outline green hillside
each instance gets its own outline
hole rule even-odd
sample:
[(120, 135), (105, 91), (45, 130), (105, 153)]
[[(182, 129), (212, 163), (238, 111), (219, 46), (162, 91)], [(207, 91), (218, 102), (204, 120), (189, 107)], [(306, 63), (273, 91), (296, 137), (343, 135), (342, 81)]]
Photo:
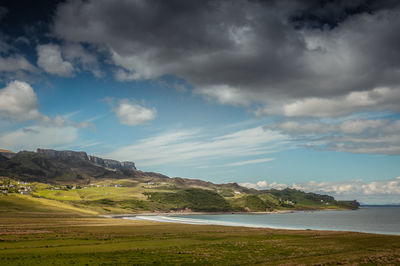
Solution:
[(25, 194), (26, 199), (45, 200), (39, 204), (60, 204), (98, 214), (129, 213), (159, 212), (259, 212), (283, 210), (337, 209), (342, 208), (349, 209), (358, 208), (358, 203), (354, 201), (339, 202), (330, 196), (304, 192), (288, 188), (283, 190), (266, 190), (260, 191), (243, 187), (235, 183), (223, 184), (216, 184), (200, 180), (181, 178), (169, 178), (161, 174), (141, 171), (134, 169), (112, 169), (101, 166), (90, 161), (84, 152), (58, 151), (49, 151), (56, 152), (59, 156), (33, 152), (20, 152), (10, 157), (3, 157), (0, 161), (0, 185), (4, 196), (0, 199), (3, 203), (7, 201), (7, 195)]
[(191, 188), (189, 189), (178, 190), (175, 192), (154, 192), (146, 193), (150, 201), (159, 203), (167, 205), (169, 210), (183, 210), (188, 209), (193, 211), (206, 212), (218, 212), (231, 211), (232, 208), (224, 197), (214, 191), (196, 188)]

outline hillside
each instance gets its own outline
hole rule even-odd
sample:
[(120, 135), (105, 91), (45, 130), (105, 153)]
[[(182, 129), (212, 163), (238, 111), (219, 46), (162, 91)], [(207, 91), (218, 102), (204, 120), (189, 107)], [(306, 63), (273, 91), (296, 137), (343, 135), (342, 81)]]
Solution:
[(53, 184), (64, 183), (77, 183), (82, 184), (91, 182), (91, 180), (110, 179), (119, 179), (128, 177), (137, 178), (137, 177), (150, 176), (161, 177), (162, 175), (137, 171), (133, 162), (120, 162), (113, 160), (109, 160), (87, 155), (85, 152), (59, 151), (38, 149), (38, 152), (32, 152), (24, 151), (16, 153), (9, 157), (0, 152), (0, 176), (12, 177), (27, 182), (41, 182)]
[(282, 190), (264, 190), (260, 191), (243, 187), (235, 183), (217, 184), (200, 180), (181, 178), (170, 178), (161, 174), (141, 171), (137, 170), (133, 162), (120, 162), (87, 155), (85, 152), (59, 151), (38, 149), (38, 152), (19, 152), (9, 158), (4, 156), (0, 158), (0, 186), (4, 195), (18, 194), (25, 194), (27, 198), (46, 199), (48, 203), (53, 201), (82, 210), (100, 214), (123, 213), (167, 212), (259, 212), (281, 210), (337, 209), (339, 208), (354, 209), (358, 208), (358, 201), (336, 201), (333, 197), (311, 193), (307, 193), (289, 188)]

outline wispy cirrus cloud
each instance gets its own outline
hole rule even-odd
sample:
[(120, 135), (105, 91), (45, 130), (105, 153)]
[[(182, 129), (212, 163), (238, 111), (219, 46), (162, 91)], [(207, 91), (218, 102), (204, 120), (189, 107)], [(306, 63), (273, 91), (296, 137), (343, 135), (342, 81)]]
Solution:
[(264, 158), (262, 159), (258, 159), (242, 161), (227, 164), (224, 166), (239, 166), (251, 164), (255, 164), (267, 162), (275, 160), (275, 158)]
[[(208, 136), (205, 130), (186, 130), (162, 133), (162, 134), (140, 140), (135, 144), (128, 146), (119, 148), (105, 156), (112, 158), (116, 158), (122, 160), (135, 160), (138, 166), (149, 166), (154, 165), (177, 164), (191, 162), (199, 165), (205, 161), (211, 161), (215, 159), (222, 159), (243, 158), (247, 156), (253, 156), (267, 154), (272, 152), (279, 146), (285, 144), (285, 137), (276, 132), (265, 130), (261, 127), (256, 127), (238, 131), (228, 134), (216, 136)], [(253, 163), (257, 163), (257, 159), (231, 163), (237, 166)], [(266, 161), (273, 160), (270, 158), (261, 160)]]

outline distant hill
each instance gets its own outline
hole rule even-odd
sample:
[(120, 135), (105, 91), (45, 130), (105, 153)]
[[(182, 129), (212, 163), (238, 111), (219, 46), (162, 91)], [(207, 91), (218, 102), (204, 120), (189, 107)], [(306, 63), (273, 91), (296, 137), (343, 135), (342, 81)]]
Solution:
[(134, 177), (153, 176), (159, 177), (163, 175), (150, 173), (146, 174), (136, 170), (134, 162), (120, 162), (88, 155), (84, 152), (66, 151), (58, 151), (46, 149), (38, 149), (37, 152), (22, 151), (17, 153), (13, 153), (12, 156), (6, 156), (0, 152), (0, 176), (14, 177), (20, 180), (31, 182), (33, 181), (49, 183), (86, 183), (93, 179), (95, 180), (104, 179), (117, 179), (129, 177)]
[[(170, 178), (159, 173), (145, 172), (137, 170), (133, 162), (123, 162), (91, 156), (83, 152), (38, 149), (37, 152), (22, 151), (7, 157), (0, 153), (0, 177), (6, 188), (3, 193), (15, 193), (19, 192), (33, 196), (58, 201), (76, 207), (100, 213), (109, 213), (191, 211), (222, 212), (259, 212), (277, 210), (303, 210), (326, 209), (356, 209), (360, 205), (355, 201), (337, 201), (331, 196), (315, 194), (288, 188), (281, 190), (256, 190), (243, 187), (235, 183), (217, 184), (201, 180), (182, 178), (178, 177)], [(16, 180), (33, 183), (29, 188), (16, 186), (9, 188), (10, 180)]]
[(136, 170), (134, 162), (128, 162), (130, 161), (123, 162), (115, 161), (117, 160), (105, 159), (89, 155), (85, 152), (80, 152), (65, 150), (67, 151), (59, 151), (48, 149), (37, 149), (37, 153), (46, 155), (60, 159), (66, 160), (71, 159), (78, 159), (85, 161), (90, 162), (96, 165), (111, 169), (118, 170)]
[(7, 157), (5, 158), (10, 158), (14, 156), (15, 154), (15, 153), (9, 150), (1, 149), (0, 150), (0, 156)]

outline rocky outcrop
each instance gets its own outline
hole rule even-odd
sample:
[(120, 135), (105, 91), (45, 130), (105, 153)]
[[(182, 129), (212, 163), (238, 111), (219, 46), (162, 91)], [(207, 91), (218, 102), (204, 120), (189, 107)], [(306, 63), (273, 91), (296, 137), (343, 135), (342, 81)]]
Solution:
[(121, 163), (122, 167), (126, 169), (136, 169), (135, 164), (134, 162), (126, 161), (122, 162)]
[(88, 156), (86, 152), (66, 151), (58, 151), (50, 149), (37, 149), (37, 153), (45, 154), (49, 156), (56, 157), (60, 159), (64, 159), (73, 158), (85, 160), (91, 162), (96, 165), (111, 169), (120, 170), (128, 170), (132, 169), (136, 170), (136, 168), (134, 162), (121, 162), (114, 160), (109, 159), (105, 159), (98, 157), (89, 155)]
[(37, 149), (37, 153), (43, 154), (47, 154), (45, 155), (56, 157), (60, 159), (74, 158), (86, 160), (89, 160), (86, 152), (78, 152), (66, 150), (64, 151), (60, 151), (49, 149)]
[(89, 161), (90, 161), (98, 165), (100, 165), (107, 168), (122, 170), (127, 169), (136, 169), (135, 164), (132, 162), (121, 162), (114, 160), (109, 159), (105, 159), (98, 157), (88, 155)]

